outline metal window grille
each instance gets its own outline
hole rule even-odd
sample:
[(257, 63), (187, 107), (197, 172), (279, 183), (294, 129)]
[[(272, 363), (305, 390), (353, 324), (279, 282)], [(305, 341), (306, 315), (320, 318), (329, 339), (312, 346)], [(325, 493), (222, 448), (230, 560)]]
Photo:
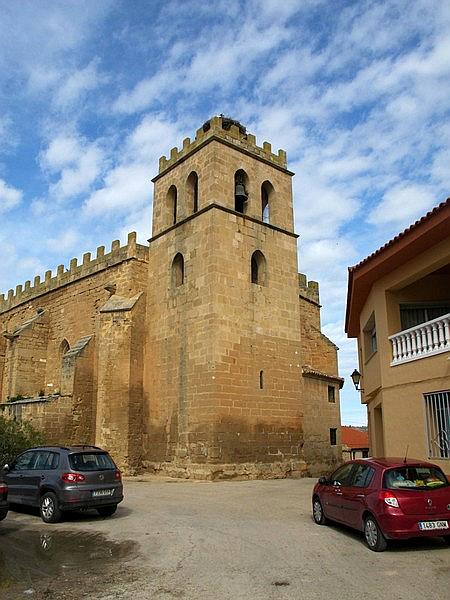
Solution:
[(429, 457), (434, 458), (450, 458), (450, 390), (440, 392), (424, 394), (426, 411), (426, 415), (428, 439)]

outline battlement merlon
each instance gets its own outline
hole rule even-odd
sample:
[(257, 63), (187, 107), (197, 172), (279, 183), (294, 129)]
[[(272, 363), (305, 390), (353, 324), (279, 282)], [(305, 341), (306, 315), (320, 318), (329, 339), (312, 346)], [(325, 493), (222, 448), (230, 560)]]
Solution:
[(308, 281), (306, 274), (298, 273), (299, 290), (299, 294), (307, 300), (316, 304), (320, 307), (320, 303), (319, 286), (318, 282), (314, 281)]
[(18, 284), (14, 290), (10, 289), (6, 296), (0, 293), (0, 314), (14, 307), (58, 288), (130, 259), (136, 259), (141, 261), (148, 262), (148, 246), (136, 243), (136, 232), (128, 233), (127, 245), (120, 246), (120, 240), (113, 240), (110, 252), (105, 254), (105, 246), (98, 246), (96, 253), (96, 257), (91, 259), (91, 252), (83, 254), (82, 264), (78, 264), (77, 258), (73, 258), (68, 269), (63, 265), (58, 265), (54, 277), (51, 270), (47, 271), (42, 282), (40, 276), (36, 276), (32, 284), (30, 280), (25, 282), (24, 286)]
[(279, 149), (277, 154), (273, 154), (270, 142), (264, 141), (262, 147), (257, 145), (255, 136), (246, 132), (246, 129), (236, 121), (227, 117), (221, 115), (213, 117), (197, 130), (195, 139), (185, 138), (181, 150), (176, 147), (171, 149), (169, 159), (165, 156), (160, 157), (159, 162), (159, 174), (152, 180), (155, 181), (161, 175), (180, 160), (185, 158), (196, 150), (210, 138), (219, 138), (274, 165), (287, 171), (287, 156), (285, 150)]

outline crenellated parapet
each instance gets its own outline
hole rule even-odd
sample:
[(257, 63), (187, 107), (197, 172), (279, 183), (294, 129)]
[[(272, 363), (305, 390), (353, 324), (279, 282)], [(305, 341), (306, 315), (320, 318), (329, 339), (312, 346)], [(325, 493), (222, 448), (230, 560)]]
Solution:
[(185, 138), (181, 150), (176, 147), (172, 148), (169, 157), (163, 156), (159, 159), (159, 175), (181, 159), (186, 157), (197, 149), (202, 144), (212, 137), (220, 138), (284, 169), (287, 167), (287, 158), (285, 150), (279, 149), (277, 154), (273, 153), (271, 143), (264, 141), (262, 145), (258, 147), (255, 136), (246, 132), (245, 128), (236, 121), (222, 115), (213, 117), (197, 130), (195, 139)]
[(314, 281), (308, 281), (306, 274), (299, 273), (298, 276), (299, 288), (299, 292), (302, 297), (305, 298), (311, 302), (318, 304), (320, 303), (319, 290), (319, 286), (318, 282)]
[(71, 259), (68, 269), (63, 265), (58, 266), (54, 275), (51, 270), (46, 271), (43, 281), (39, 275), (34, 278), (33, 283), (29, 280), (23, 285), (17, 285), (15, 290), (10, 289), (6, 295), (0, 294), (0, 313), (5, 312), (13, 307), (56, 289), (130, 259), (136, 259), (148, 262), (148, 247), (137, 243), (135, 232), (130, 232), (128, 236), (127, 244), (121, 247), (119, 239), (112, 242), (110, 252), (105, 253), (105, 246), (98, 247), (95, 258), (91, 258), (91, 252), (84, 253), (81, 264), (78, 264), (78, 258)]

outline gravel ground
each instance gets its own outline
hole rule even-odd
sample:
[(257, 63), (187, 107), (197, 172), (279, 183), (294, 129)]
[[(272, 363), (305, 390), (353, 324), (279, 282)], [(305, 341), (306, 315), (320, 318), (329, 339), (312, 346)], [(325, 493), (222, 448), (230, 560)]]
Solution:
[(62, 524), (44, 525), (34, 511), (10, 512), (0, 526), (0, 600), (12, 600), (29, 597), (37, 600), (80, 599), (105, 600), (126, 599), (249, 600), (293, 599), (312, 600), (329, 598), (377, 600), (381, 597), (398, 600), (443, 600), (450, 597), (450, 549), (440, 539), (420, 540), (396, 543), (383, 553), (373, 553), (367, 549), (360, 534), (339, 526), (318, 527), (311, 519), (310, 500), (314, 479), (293, 480), (215, 482), (194, 482), (151, 478), (146, 481), (125, 481), (125, 500), (113, 518), (101, 519), (93, 512), (70, 515)]

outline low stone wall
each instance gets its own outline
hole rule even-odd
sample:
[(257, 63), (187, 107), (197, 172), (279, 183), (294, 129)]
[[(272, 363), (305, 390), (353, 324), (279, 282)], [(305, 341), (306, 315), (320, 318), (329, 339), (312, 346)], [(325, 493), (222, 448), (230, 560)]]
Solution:
[(204, 464), (183, 462), (184, 461), (163, 462), (159, 463), (144, 461), (143, 465), (145, 473), (157, 474), (177, 478), (216, 481), (214, 480), (245, 480), (268, 479), (295, 478), (300, 478), (308, 475), (306, 462), (302, 461), (297, 461), (289, 460), (271, 463), (214, 464), (208, 463)]
[[(35, 398), (0, 404), (0, 410), (2, 415), (7, 418), (22, 421), (27, 421), (36, 429), (44, 435), (45, 443), (50, 444), (68, 444), (73, 442), (74, 426), (73, 415), (74, 405), (72, 396), (50, 396), (52, 397)], [(77, 439), (78, 444), (83, 442)]]

